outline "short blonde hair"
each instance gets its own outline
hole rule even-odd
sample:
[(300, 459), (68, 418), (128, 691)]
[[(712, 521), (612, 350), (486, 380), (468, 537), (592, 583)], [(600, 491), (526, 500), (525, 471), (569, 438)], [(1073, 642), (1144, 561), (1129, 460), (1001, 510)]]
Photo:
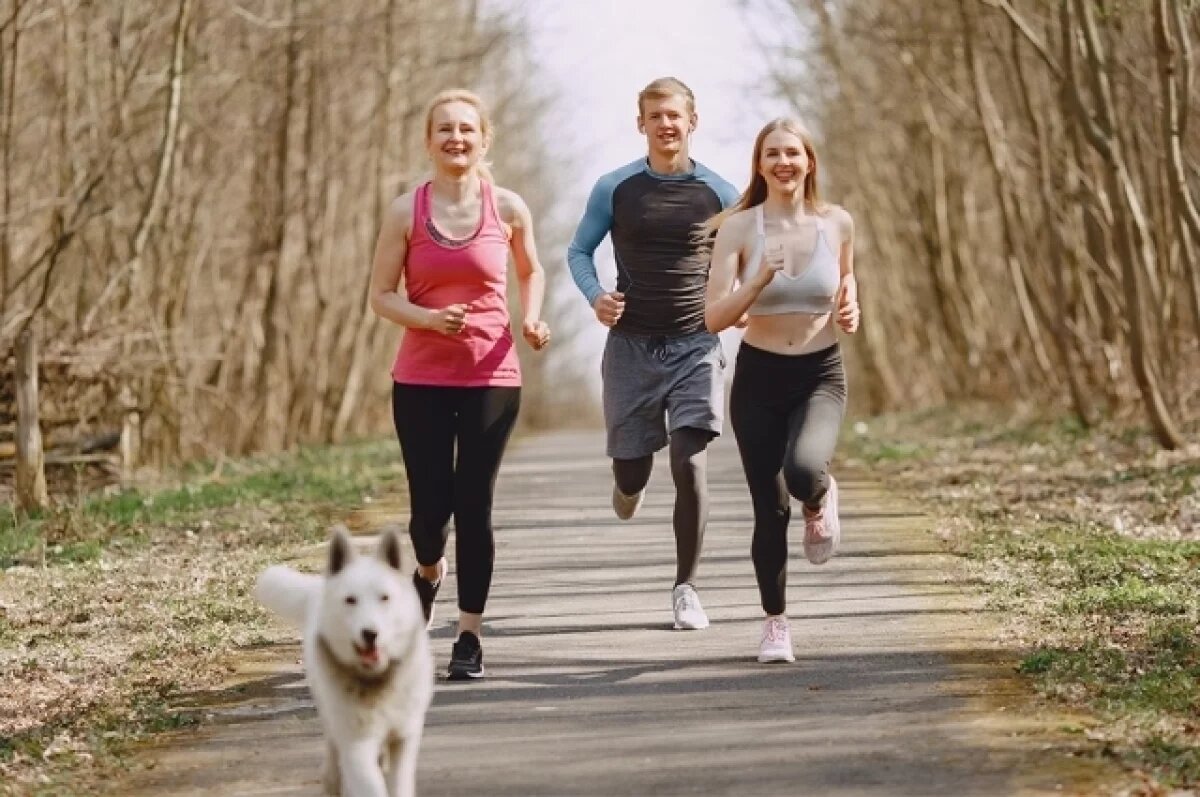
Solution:
[(638, 105), (639, 117), (644, 113), (644, 101), (665, 99), (674, 96), (681, 96), (685, 98), (689, 113), (695, 113), (695, 96), (689, 87), (677, 78), (668, 76), (655, 79), (638, 93)]

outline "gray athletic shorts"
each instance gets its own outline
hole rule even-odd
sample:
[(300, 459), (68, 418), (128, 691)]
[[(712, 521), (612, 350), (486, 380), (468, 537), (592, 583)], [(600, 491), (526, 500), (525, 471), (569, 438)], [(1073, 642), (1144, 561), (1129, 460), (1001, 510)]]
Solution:
[(687, 427), (708, 431), (714, 437), (721, 433), (723, 417), (725, 356), (718, 337), (706, 331), (675, 337), (631, 335), (610, 330), (602, 359), (603, 407), (607, 430), (607, 456), (618, 459), (633, 459), (652, 454), (666, 446), (670, 432)]

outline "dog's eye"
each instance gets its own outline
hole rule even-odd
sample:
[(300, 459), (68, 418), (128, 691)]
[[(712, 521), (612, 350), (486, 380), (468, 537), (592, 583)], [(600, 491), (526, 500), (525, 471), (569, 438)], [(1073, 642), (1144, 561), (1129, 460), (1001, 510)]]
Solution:
[(349, 605), (356, 605), (358, 601), (356, 596), (351, 595), (345, 598), (345, 603)]
[(382, 593), (380, 597), (380, 600), (385, 602), (388, 601), (390, 596), (386, 593)]

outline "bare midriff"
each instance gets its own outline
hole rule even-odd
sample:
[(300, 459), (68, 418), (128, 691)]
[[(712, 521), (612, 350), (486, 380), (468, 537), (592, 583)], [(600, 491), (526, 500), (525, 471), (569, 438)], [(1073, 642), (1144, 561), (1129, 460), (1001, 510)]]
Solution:
[(831, 313), (816, 314), (798, 313), (783, 313), (785, 314), (751, 316), (742, 340), (756, 348), (779, 354), (796, 355), (822, 350), (835, 344), (837, 340)]

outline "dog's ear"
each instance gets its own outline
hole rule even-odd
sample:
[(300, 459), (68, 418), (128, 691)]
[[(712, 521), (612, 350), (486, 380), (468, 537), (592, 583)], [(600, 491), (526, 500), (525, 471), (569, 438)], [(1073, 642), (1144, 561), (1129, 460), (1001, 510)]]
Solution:
[(402, 567), (401, 560), (401, 547), (399, 533), (395, 526), (388, 526), (380, 530), (378, 553), (379, 558), (395, 570), (400, 571)]
[(349, 532), (345, 526), (339, 524), (332, 529), (329, 554), (328, 567), (328, 575), (335, 575), (342, 570), (354, 555), (354, 551)]

